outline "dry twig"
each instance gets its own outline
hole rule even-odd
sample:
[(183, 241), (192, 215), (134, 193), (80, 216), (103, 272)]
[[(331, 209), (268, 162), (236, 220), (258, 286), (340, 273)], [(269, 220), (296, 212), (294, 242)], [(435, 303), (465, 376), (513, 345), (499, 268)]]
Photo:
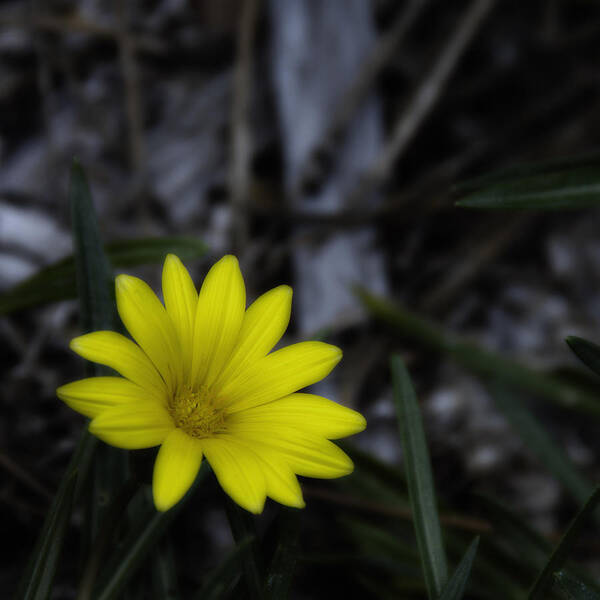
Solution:
[(238, 48), (237, 59), (234, 72), (231, 139), (230, 193), (233, 212), (232, 237), (234, 251), (240, 255), (246, 246), (248, 237), (247, 224), (247, 197), (249, 185), (252, 144), (249, 116), (252, 92), (253, 54), (255, 31), (261, 4), (260, 0), (249, 0), (243, 4), (238, 33)]

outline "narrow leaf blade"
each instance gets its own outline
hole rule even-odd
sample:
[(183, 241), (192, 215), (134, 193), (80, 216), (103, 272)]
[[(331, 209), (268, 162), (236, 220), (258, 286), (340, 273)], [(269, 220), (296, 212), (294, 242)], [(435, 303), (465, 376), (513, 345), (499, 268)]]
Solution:
[(25, 600), (44, 600), (50, 596), (53, 581), (65, 536), (70, 519), (77, 476), (76, 470), (69, 470), (63, 479), (49, 511), (32, 557), (23, 578), (19, 597)]
[(582, 508), (573, 520), (533, 585), (529, 593), (528, 600), (540, 600), (546, 597), (546, 591), (552, 580), (553, 574), (563, 566), (574, 543), (579, 533), (595, 510), (600, 500), (600, 486), (598, 486), (590, 496)]
[(492, 395), (497, 406), (520, 436), (524, 442), (552, 474), (561, 482), (578, 504), (584, 503), (593, 490), (593, 486), (580, 474), (576, 466), (559, 446), (553, 441), (545, 430), (535, 419), (522, 402), (514, 399), (511, 391), (502, 386), (495, 386)]
[(450, 357), (456, 362), (478, 375), (502, 382), (546, 399), (560, 407), (600, 416), (600, 403), (595, 395), (584, 389), (555, 376), (537, 371), (484, 348), (444, 329), (439, 325), (411, 311), (384, 298), (376, 296), (361, 288), (355, 288), (355, 292), (373, 317), (391, 326), (399, 334)]
[(405, 467), (410, 499), (414, 518), (414, 525), (425, 579), (430, 599), (439, 598), (447, 579), (447, 562), (442, 540), (441, 530), (437, 508), (428, 450), (417, 400), (410, 377), (400, 356), (394, 355), (391, 359), (391, 367), (395, 401), (404, 456)]
[(576, 356), (589, 368), (598, 375), (600, 375), (600, 346), (592, 342), (576, 336), (569, 336), (566, 340), (567, 343)]
[(559, 589), (563, 597), (567, 600), (600, 600), (600, 595), (591, 589), (578, 579), (564, 570), (560, 570), (554, 574), (555, 587)]
[(74, 242), (76, 278), (79, 298), (81, 319), (84, 332), (113, 328), (115, 321), (115, 309), (112, 297), (112, 271), (103, 249), (88, 182), (82, 167), (76, 162), (72, 166), (70, 192), (71, 217)]
[(468, 583), (479, 542), (479, 536), (472, 541), (456, 569), (446, 585), (438, 600), (462, 600)]
[(262, 576), (263, 572), (262, 566), (259, 562), (259, 558), (260, 554), (255, 524), (251, 516), (231, 500), (226, 497), (225, 502), (227, 516), (229, 521), (232, 534), (237, 544), (248, 538), (252, 538), (249, 551), (242, 554), (242, 563), (245, 581), (249, 597), (253, 600), (263, 600)]
[[(70, 256), (44, 268), (6, 292), (0, 295), (0, 315), (4, 315), (31, 307), (73, 298), (77, 296), (77, 291), (74, 258)], [(192, 237), (172, 236), (174, 237), (144, 238), (112, 242), (103, 247), (112, 266), (124, 268), (146, 264), (160, 263), (168, 253), (174, 253), (183, 261), (196, 259), (204, 255), (208, 249), (204, 243)]]
[(148, 509), (149, 517), (143, 519), (141, 528), (133, 530), (126, 538), (119, 552), (114, 555), (109, 563), (103, 585), (94, 597), (98, 600), (113, 600), (119, 597), (124, 588), (154, 549), (157, 543), (165, 532), (172, 521), (176, 517), (196, 488), (206, 476), (209, 469), (205, 460), (193, 485), (181, 501), (167, 512), (159, 513), (152, 507)]
[(291, 509), (287, 510), (281, 509), (282, 522), (279, 534), (279, 541), (269, 568), (265, 588), (265, 595), (268, 600), (287, 600), (297, 560), (300, 529), (300, 515), (297, 510)]
[(250, 536), (241, 540), (236, 545), (209, 577), (204, 584), (200, 592), (196, 597), (196, 600), (220, 600), (227, 591), (231, 589), (232, 585), (236, 580), (240, 570), (240, 564), (244, 559), (246, 553), (250, 551), (254, 538)]
[(487, 209), (527, 209), (544, 210), (579, 209), (600, 205), (600, 168), (596, 165), (524, 177), (519, 177), (486, 186), (468, 195), (457, 202), (457, 206), (468, 208)]

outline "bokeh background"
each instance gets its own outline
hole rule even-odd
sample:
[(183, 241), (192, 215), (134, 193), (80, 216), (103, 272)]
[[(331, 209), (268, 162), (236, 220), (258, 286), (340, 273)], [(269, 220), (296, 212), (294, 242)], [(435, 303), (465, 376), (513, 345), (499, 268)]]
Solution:
[[(543, 468), (495, 406), (485, 383), (451, 360), (370, 317), (352, 290), (357, 284), (513, 360), (546, 371), (568, 373), (576, 364), (563, 339), (571, 334), (600, 339), (600, 213), (596, 210), (552, 213), (478, 212), (456, 207), (461, 182), (502, 167), (582, 155), (597, 148), (600, 131), (600, 6), (588, 0), (410, 1), (374, 0), (31, 0), (0, 3), (0, 288), (3, 292), (72, 251), (67, 194), (70, 162), (76, 156), (87, 170), (104, 240), (184, 234), (204, 241), (209, 253), (188, 265), (198, 283), (215, 258), (231, 251), (239, 256), (250, 298), (282, 282), (294, 286), (293, 320), (286, 342), (311, 337), (335, 342), (344, 349), (345, 360), (318, 391), (366, 414), (369, 428), (352, 441), (367, 456), (401, 472), (401, 452), (388, 372), (388, 353), (400, 350), (408, 363), (420, 397), (439, 497), (464, 519), (453, 526), (469, 535), (488, 526), (474, 516), (473, 492), (484, 492), (505, 503), (546, 536), (559, 535), (576, 506), (557, 480)], [(68, 341), (80, 331), (75, 300), (22, 311), (1, 318), (0, 527), (5, 543), (0, 545), (0, 590), (13, 591), (84, 422), (55, 399), (55, 387), (82, 375), (83, 364), (68, 351)], [(385, 597), (375, 584), (394, 590), (398, 574), (366, 559), (378, 550), (364, 547), (357, 530), (387, 517), (384, 493), (332, 482), (306, 481), (307, 507), (295, 588), (297, 597)], [(199, 490), (171, 528), (169, 542), (176, 560), (181, 598), (189, 598), (231, 543), (218, 489), (212, 480)], [(530, 397), (535, 415), (589, 478), (598, 477), (598, 429), (595, 421)], [(56, 598), (74, 598), (78, 545), (68, 543), (59, 572)], [(267, 546), (278, 511), (271, 503), (261, 521)], [(159, 287), (159, 264), (129, 270)], [(582, 553), (590, 557), (599, 544), (590, 536)], [(82, 516), (77, 512), (72, 527), (75, 541)], [(394, 516), (410, 531), (405, 512)]]

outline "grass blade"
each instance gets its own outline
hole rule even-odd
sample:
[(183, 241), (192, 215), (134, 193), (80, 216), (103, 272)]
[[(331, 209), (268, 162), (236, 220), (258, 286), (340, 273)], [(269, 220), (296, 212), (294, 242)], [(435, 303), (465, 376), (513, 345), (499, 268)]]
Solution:
[(555, 587), (559, 589), (565, 600), (600, 600), (600, 595), (592, 590), (579, 580), (563, 570), (554, 573)]
[(113, 279), (111, 267), (104, 253), (90, 191), (84, 171), (78, 163), (74, 162), (71, 174), (70, 195), (71, 217), (74, 241), (76, 278), (78, 294), (80, 301), (80, 312), (83, 332), (113, 328), (116, 316), (115, 305), (112, 297)]
[(226, 510), (232, 534), (237, 544), (248, 538), (252, 538), (249, 550), (242, 555), (244, 576), (249, 597), (253, 600), (263, 600), (262, 577), (262, 566), (259, 562), (260, 550), (257, 540), (258, 539), (254, 521), (251, 515), (242, 509), (227, 497), (225, 501)]
[(428, 451), (420, 413), (412, 382), (404, 364), (399, 356), (395, 355), (391, 358), (392, 378), (404, 458), (409, 494), (413, 513), (416, 536), (421, 558), (424, 576), (430, 599), (438, 598), (447, 582), (447, 563), (442, 538)]
[(533, 585), (528, 596), (529, 600), (540, 600), (544, 598), (548, 587), (552, 583), (553, 574), (561, 568), (566, 560), (572, 546), (580, 531), (587, 523), (588, 518), (593, 515), (595, 509), (600, 501), (600, 486), (598, 486), (573, 520)]
[(245, 554), (250, 551), (254, 538), (250, 536), (243, 539), (236, 545), (216, 569), (212, 573), (202, 587), (200, 593), (196, 596), (196, 600), (220, 600), (232, 587), (236, 581), (240, 570), (239, 565), (244, 558)]
[(177, 574), (175, 566), (175, 560), (173, 550), (168, 540), (164, 540), (163, 543), (159, 544), (154, 554), (152, 575), (154, 596), (155, 600), (179, 600), (180, 596), (178, 590)]
[(458, 183), (452, 188), (457, 192), (467, 193), (489, 185), (502, 183), (510, 180), (514, 180), (531, 176), (549, 174), (576, 168), (595, 167), (600, 163), (600, 153), (596, 152), (592, 152), (573, 156), (557, 158), (531, 163), (525, 163), (510, 165)]
[(446, 585), (438, 600), (461, 600), (464, 595), (469, 579), (471, 573), (471, 569), (476, 555), (480, 537), (476, 537), (468, 548), (456, 569)]
[(50, 596), (53, 581), (67, 528), (70, 520), (77, 474), (75, 470), (69, 469), (66, 475), (63, 479), (47, 516), (35, 549), (23, 579), (18, 597), (24, 600), (44, 600)]
[(373, 317), (391, 326), (400, 334), (436, 351), (446, 354), (460, 364), (476, 374), (496, 380), (544, 398), (564, 408), (577, 410), (589, 414), (600, 415), (600, 403), (595, 395), (566, 382), (555, 376), (541, 373), (480, 347), (446, 331), (438, 325), (415, 314), (383, 298), (372, 295), (363, 289), (357, 288), (355, 292)]
[[(76, 269), (74, 259), (70, 256), (42, 269), (26, 280), (0, 296), (0, 315), (4, 315), (31, 307), (68, 299), (75, 298), (77, 293), (76, 278)], [(194, 237), (174, 237), (145, 238), (108, 243), (104, 247), (105, 253), (112, 265), (121, 268), (162, 262), (167, 253), (174, 253), (183, 261), (195, 259), (204, 255), (207, 250), (206, 245)]]
[(598, 375), (600, 375), (600, 346), (592, 342), (576, 336), (570, 336), (566, 338), (566, 342), (577, 357), (591, 370)]
[(514, 178), (488, 185), (468, 195), (457, 202), (457, 206), (468, 208), (487, 209), (528, 209), (543, 210), (576, 209), (592, 207), (600, 204), (600, 168), (596, 165)]
[[(114, 279), (110, 263), (104, 251), (91, 193), (84, 170), (78, 163), (74, 162), (71, 173), (70, 200), (76, 282), (80, 304), (80, 317), (82, 332), (115, 329), (117, 319), (116, 306), (114, 298)], [(97, 536), (101, 522), (117, 491), (121, 489), (127, 477), (126, 452), (103, 444), (97, 448), (94, 457), (93, 483), (88, 490), (86, 525), (88, 530), (83, 542), (89, 545)], [(107, 371), (104, 367), (88, 362), (86, 366), (87, 374), (93, 376), (105, 375)]]
[(577, 468), (565, 453), (550, 437), (521, 402), (514, 399), (510, 391), (501, 386), (495, 386), (492, 396), (497, 406), (520, 436), (524, 442), (552, 474), (561, 482), (578, 504), (583, 504), (593, 491), (593, 485), (586, 480), (579, 472)]
[(265, 597), (270, 600), (286, 600), (288, 596), (297, 561), (301, 520), (298, 511), (293, 509), (281, 509), (282, 522), (279, 533), (279, 540), (267, 576), (265, 588)]
[(205, 460), (193, 485), (182, 500), (167, 512), (159, 513), (152, 507), (148, 509), (148, 517), (140, 520), (141, 528), (133, 528), (122, 544), (121, 550), (114, 555), (107, 567), (107, 575), (102, 586), (94, 597), (97, 600), (113, 600), (119, 597), (124, 588), (146, 559), (155, 548), (157, 543), (165, 532), (171, 522), (177, 515), (194, 492), (196, 488), (206, 476), (209, 469)]

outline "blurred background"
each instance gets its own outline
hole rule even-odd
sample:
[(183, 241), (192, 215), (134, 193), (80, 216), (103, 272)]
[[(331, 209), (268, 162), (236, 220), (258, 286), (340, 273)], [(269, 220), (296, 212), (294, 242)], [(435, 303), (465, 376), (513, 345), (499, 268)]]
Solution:
[[(388, 369), (389, 352), (400, 351), (407, 361), (420, 397), (439, 498), (450, 511), (444, 522), (461, 541), (489, 530), (490, 523), (477, 513), (473, 493), (485, 493), (515, 510), (527, 523), (551, 539), (560, 534), (578, 504), (544, 466), (495, 405), (486, 383), (413, 325), (429, 318), (440, 335), (450, 331), (500, 356), (591, 390), (563, 340), (568, 334), (600, 339), (600, 214), (596, 209), (555, 213), (479, 212), (456, 207), (464, 181), (505, 167), (585, 155), (597, 148), (600, 131), (600, 6), (586, 0), (413, 0), (84, 0), (4, 1), (0, 4), (0, 292), (4, 292), (72, 252), (67, 195), (70, 163), (76, 156), (87, 170), (104, 241), (184, 234), (206, 243), (206, 256), (187, 263), (198, 283), (215, 258), (231, 251), (240, 257), (250, 299), (281, 282), (294, 286), (293, 320), (286, 342), (316, 337), (343, 347), (345, 359), (318, 391), (366, 414), (369, 428), (352, 440), (358, 474), (340, 482), (306, 481), (306, 503), (294, 597), (420, 597), (418, 564), (407, 559), (402, 574), (385, 561), (391, 551), (372, 531), (398, 529), (396, 539), (411, 540), (410, 520), (384, 487), (403, 471)], [(0, 319), (0, 337), (3, 350), (0, 434), (0, 530), (14, 542), (0, 547), (0, 589), (12, 593), (84, 422), (55, 398), (55, 387), (82, 375), (83, 364), (68, 351), (68, 341), (80, 331), (75, 300), (12, 312)], [(212, 480), (201, 487), (170, 529), (181, 597), (189, 598), (231, 543), (218, 489)], [(579, 411), (567, 411), (524, 389), (534, 415), (590, 481), (599, 473), (597, 423)], [(410, 310), (400, 328), (373, 316), (356, 294), (355, 285)], [(66, 545), (55, 598), (74, 598), (78, 545)], [(261, 522), (267, 548), (279, 514), (271, 502)], [(129, 269), (159, 289), (159, 264)], [(581, 553), (588, 558), (600, 548), (591, 535)], [(76, 540), (81, 514), (71, 526)]]

